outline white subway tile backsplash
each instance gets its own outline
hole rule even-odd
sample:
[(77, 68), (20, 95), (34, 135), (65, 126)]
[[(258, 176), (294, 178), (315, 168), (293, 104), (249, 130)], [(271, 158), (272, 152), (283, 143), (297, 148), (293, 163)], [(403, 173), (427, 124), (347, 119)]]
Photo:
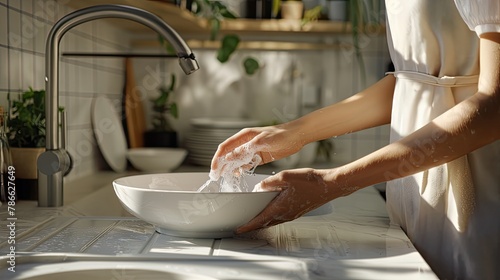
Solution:
[(28, 51), (34, 51), (35, 49), (35, 36), (37, 32), (37, 28), (34, 24), (34, 20), (32, 15), (31, 14), (21, 13), (21, 38), (22, 36), (21, 45), (22, 49)]
[(8, 89), (9, 69), (9, 64), (8, 49), (2, 46), (0, 46), (0, 90), (3, 90)]
[(46, 22), (35, 17), (34, 21), (35, 31), (34, 30), (35, 35), (34, 42), (34, 51), (38, 53), (44, 54), (45, 52), (46, 46), (46, 42), (50, 27), (49, 23)]
[(9, 51), (8, 49), (9, 63), (9, 80), (8, 78), (9, 86), (9, 90), (13, 90), (16, 91), (21, 90), (22, 82), (21, 84), (22, 74), (22, 70), (21, 51), (10, 49)]
[(18, 1), (21, 2), (21, 10), (26, 13), (32, 15), (34, 11), (33, 9), (34, 3), (35, 0), (22, 0)]
[(7, 21), (8, 23), (7, 11), (7, 7), (2, 5), (0, 5), (0, 45), (7, 45), (8, 41), (8, 26)]
[(53, 23), (61, 17), (65, 15), (66, 13), (61, 12), (61, 5), (56, 1), (63, 2), (65, 1), (55, 0), (34, 0), (34, 7), (35, 11), (34, 15), (39, 18), (49, 23)]
[(33, 87), (41, 89), (41, 88), (45, 88), (45, 58), (43, 55), (37, 54), (34, 57), (34, 78)]
[(20, 10), (21, 8), (21, 0), (11, 0), (7, 1), (7, 2), (9, 6), (9, 7)]
[(21, 84), (20, 88), (22, 89), (26, 89), (30, 87), (33, 87), (34, 83), (34, 55), (31, 53), (27, 52), (23, 52), (22, 54), (21, 52), (22, 70), (21, 79)]
[(0, 106), (5, 110), (7, 110), (8, 106), (8, 103), (7, 98), (8, 92), (6, 92), (0, 91)]
[(8, 11), (8, 43), (11, 48), (21, 49), (22, 45), (22, 40), (23, 40), (21, 32), (21, 15), (19, 11), (10, 9)]

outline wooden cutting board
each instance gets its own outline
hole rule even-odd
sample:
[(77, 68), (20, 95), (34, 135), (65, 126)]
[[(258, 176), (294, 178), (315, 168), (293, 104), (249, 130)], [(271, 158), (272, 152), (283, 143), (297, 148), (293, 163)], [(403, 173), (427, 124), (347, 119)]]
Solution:
[(143, 96), (136, 85), (133, 67), (133, 63), (131, 58), (125, 58), (126, 73), (126, 77), (124, 96), (124, 105), (125, 121), (128, 140), (129, 148), (136, 148), (144, 146), (143, 134), (146, 129), (145, 117), (143, 103)]

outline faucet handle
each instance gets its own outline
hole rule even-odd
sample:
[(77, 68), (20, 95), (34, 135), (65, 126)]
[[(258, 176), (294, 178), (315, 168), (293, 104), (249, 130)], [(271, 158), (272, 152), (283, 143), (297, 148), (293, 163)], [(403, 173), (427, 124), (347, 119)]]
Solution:
[(67, 146), (66, 145), (67, 139), (67, 135), (66, 116), (66, 112), (64, 109), (60, 109), (60, 132), (60, 138), (61, 148), (66, 150)]
[(66, 119), (67, 121), (67, 114), (65, 110), (61, 108), (60, 113), (60, 137), (61, 149), (63, 149), (68, 159), (68, 166), (66, 170), (63, 175), (66, 176), (72, 170), (73, 166), (73, 159), (71, 155), (67, 149), (67, 139), (68, 139)]

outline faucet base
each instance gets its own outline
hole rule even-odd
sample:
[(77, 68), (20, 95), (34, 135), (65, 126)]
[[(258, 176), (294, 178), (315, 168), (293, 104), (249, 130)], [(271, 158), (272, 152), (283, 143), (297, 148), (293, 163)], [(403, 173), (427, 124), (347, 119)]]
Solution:
[(61, 172), (51, 175), (46, 175), (40, 172), (38, 174), (38, 207), (59, 207), (63, 206), (63, 173)]
[(63, 177), (70, 171), (72, 164), (71, 156), (63, 149), (58, 150), (50, 150), (43, 153), (39, 156), (37, 161), (38, 169), (38, 207), (59, 207), (63, 205)]

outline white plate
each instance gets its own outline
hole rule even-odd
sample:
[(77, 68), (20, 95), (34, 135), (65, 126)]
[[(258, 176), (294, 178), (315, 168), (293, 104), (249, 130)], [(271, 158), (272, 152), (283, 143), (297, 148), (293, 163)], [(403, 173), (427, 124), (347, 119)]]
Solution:
[(126, 156), (127, 150), (127, 145), (126, 138), (121, 121), (118, 117), (118, 113), (112, 103), (108, 98), (101, 96), (94, 99), (92, 110), (92, 123), (95, 136), (99, 147), (102, 153), (104, 158), (111, 168), (116, 172), (122, 172), (126, 170), (127, 164), (127, 160)]

